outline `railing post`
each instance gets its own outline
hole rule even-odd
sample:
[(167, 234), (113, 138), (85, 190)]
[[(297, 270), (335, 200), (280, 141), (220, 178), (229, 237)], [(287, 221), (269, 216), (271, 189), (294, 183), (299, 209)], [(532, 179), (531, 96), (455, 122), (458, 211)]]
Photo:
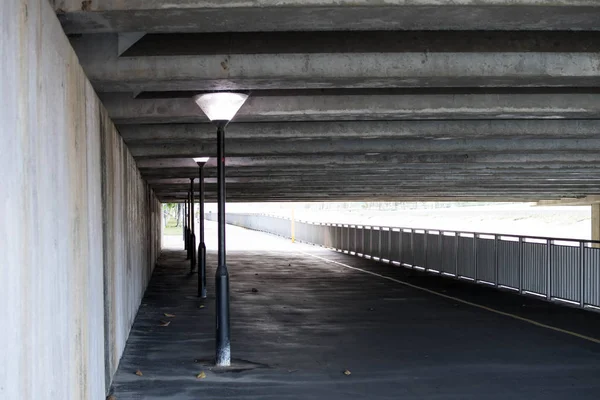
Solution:
[(405, 231), (401, 228), (400, 228), (399, 232), (399, 236), (398, 247), (399, 245), (398, 252), (398, 260), (397, 260), (402, 266), (403, 260), (402, 262), (403, 256), (403, 231)]
[(473, 235), (473, 249), (474, 269), (474, 282), (477, 283), (478, 281), (478, 263), (477, 254), (478, 236), (475, 232)]
[(347, 232), (347, 254), (350, 254), (351, 250), (350, 252), (351, 245), (350, 247), (350, 237), (351, 225), (348, 225)]
[(547, 258), (546, 273), (547, 271), (546, 284), (546, 297), (549, 302), (552, 298), (551, 291), (552, 278), (551, 280), (551, 270), (552, 272), (551, 264), (552, 260), (551, 259), (551, 251), (552, 241), (549, 239), (546, 240), (546, 245), (547, 249), (546, 250)]
[(392, 243), (393, 229), (391, 228), (389, 228), (388, 233), (388, 243), (387, 250), (388, 248), (387, 254), (388, 252), (387, 256), (388, 262), (391, 264), (393, 256), (392, 258), (392, 253), (393, 255), (392, 247)]
[(523, 295), (524, 265), (524, 242), (523, 237), (519, 237), (519, 256), (518, 275), (519, 273), (518, 285), (519, 293)]
[(371, 260), (373, 257), (373, 228), (374, 227), (370, 226), (369, 243), (369, 256)]
[(378, 242), (378, 261), (380, 261), (381, 263), (382, 257), (382, 229), (383, 228), (379, 227)]
[(442, 268), (443, 248), (443, 240), (442, 235), (443, 237), (443, 233), (440, 229), (440, 231), (438, 231), (438, 248), (439, 250), (438, 255), (439, 257), (438, 261), (439, 265), (439, 269), (438, 269), (441, 276), (443, 273)]
[(457, 232), (455, 232), (455, 241), (454, 245), (455, 251), (455, 261), (454, 259), (455, 267), (454, 265), (455, 278), (458, 279), (459, 277), (458, 265), (459, 253), (459, 242), (460, 234)]
[(498, 235), (494, 235), (494, 283), (497, 288), (499, 285), (499, 268), (498, 253), (498, 249), (499, 239)]
[(580, 307), (583, 308), (585, 307), (585, 242), (580, 242), (579, 262), (580, 268)]
[(410, 237), (411, 242), (410, 244), (411, 262), (411, 267), (414, 268), (415, 266), (415, 260), (414, 241), (414, 229), (411, 228), (410, 230), (410, 234), (411, 238)]
[(426, 272), (428, 269), (428, 245), (428, 231), (426, 228), (424, 231), (424, 264), (423, 268), (424, 268)]

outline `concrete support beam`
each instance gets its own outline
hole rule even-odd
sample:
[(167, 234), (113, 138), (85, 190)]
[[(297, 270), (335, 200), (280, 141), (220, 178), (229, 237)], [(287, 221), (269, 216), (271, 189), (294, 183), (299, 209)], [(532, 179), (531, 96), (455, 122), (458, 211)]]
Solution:
[[(510, 137), (523, 139), (528, 138), (549, 138), (553, 137), (568, 138), (595, 138), (600, 130), (600, 120), (455, 120), (433, 121), (327, 121), (242, 123), (237, 121), (227, 127), (227, 141), (246, 140), (280, 139), (369, 138), (433, 138), (437, 139), (484, 138), (495, 138)], [(137, 125), (119, 125), (119, 131), (128, 144), (179, 142), (215, 141), (214, 125), (207, 124), (159, 124)]]
[(600, 240), (600, 203), (596, 203), (591, 205), (591, 210), (592, 218), (591, 216), (592, 232), (592, 240)]
[[(487, 168), (544, 169), (551, 170), (557, 168), (564, 170), (580, 169), (589, 171), (593, 171), (600, 167), (600, 155), (593, 153), (567, 152), (554, 153), (550, 152), (540, 152), (528, 154), (514, 153), (464, 155), (466, 154), (381, 154), (359, 155), (343, 155), (281, 156), (235, 157), (228, 157), (226, 162), (229, 170), (233, 167), (248, 168), (250, 167), (279, 170), (287, 168), (301, 169), (303, 168), (320, 169), (326, 166), (347, 168), (356, 167), (363, 168), (368, 166), (387, 165), (392, 165), (396, 168), (403, 166), (425, 168), (440, 168), (444, 169), (459, 168)], [(191, 168), (196, 168), (191, 158), (160, 158), (142, 158), (137, 160), (137, 164), (142, 171), (155, 170), (170, 170), (180, 174)], [(214, 160), (209, 160), (206, 167), (210, 169), (215, 167)]]
[(490, 87), (567, 86), (590, 87), (600, 86), (600, 54), (595, 50), (588, 52), (493, 52), (430, 52), (340, 53), (244, 54), (221, 54), (178, 57), (161, 56), (155, 57), (118, 57), (117, 35), (87, 35), (72, 41), (87, 74), (98, 92), (185, 91), (275, 89), (364, 88), (439, 87)]
[(145, 36), (145, 32), (129, 32), (125, 33), (118, 33), (118, 56), (122, 55), (142, 38)]
[[(600, 118), (600, 94), (586, 94), (458, 94), (418, 95), (414, 94), (398, 95), (375, 94), (339, 95), (251, 96), (235, 117), (237, 122), (290, 121), (404, 120), (433, 119), (455, 120), (460, 119), (513, 119)], [(144, 99), (133, 99), (130, 94), (118, 94), (102, 95), (103, 102), (115, 123), (120, 124), (185, 123), (208, 122), (192, 98)]]
[[(422, 153), (462, 153), (463, 157), (468, 157), (472, 154), (486, 153), (543, 152), (600, 152), (600, 139), (461, 139), (439, 140), (397, 139), (374, 140), (370, 139), (361, 140), (355, 139), (340, 140), (318, 139), (309, 141), (298, 139), (296, 140), (270, 140), (266, 141), (248, 140), (233, 141), (227, 144), (228, 153), (231, 157), (238, 156), (273, 156), (327, 154), (333, 155), (346, 154), (392, 153), (399, 154)], [(174, 157), (189, 158), (196, 157), (200, 155), (212, 157), (216, 156), (216, 141), (200, 141), (193, 143), (179, 144), (173, 143), (157, 144), (133, 144), (129, 146), (134, 157), (143, 158)]]
[(353, 1), (347, 0), (314, 0), (309, 2), (300, 0), (264, 0), (249, 2), (233, 0), (212, 1), (196, 0), (173, 0), (166, 2), (162, 0), (97, 0), (83, 3), (79, 0), (52, 0), (67, 33), (116, 32), (144, 31), (149, 32), (200, 32), (308, 30), (435, 30), (439, 29), (510, 30), (534, 30), (543, 29), (566, 30), (597, 30), (598, 3), (593, 0), (488, 0), (484, 2), (474, 2), (470, 0), (457, 0), (450, 2), (441, 2), (437, 0), (389, 0), (382, 3), (368, 0)]

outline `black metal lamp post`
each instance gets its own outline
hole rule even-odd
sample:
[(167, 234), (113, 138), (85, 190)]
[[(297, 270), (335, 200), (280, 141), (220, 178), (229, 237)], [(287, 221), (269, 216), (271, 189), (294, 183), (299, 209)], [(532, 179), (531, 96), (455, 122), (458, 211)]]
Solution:
[(191, 237), (190, 218), (190, 194), (188, 190), (186, 202), (187, 207), (186, 220), (186, 247), (185, 247), (187, 251), (186, 255), (186, 259), (190, 259), (191, 255), (191, 246), (190, 241)]
[(194, 272), (196, 265), (196, 258), (195, 254), (196, 242), (195, 230), (194, 209), (194, 188), (193, 186), (194, 182), (194, 178), (190, 178), (190, 223), (191, 227), (190, 242), (190, 272)]
[(206, 282), (206, 249), (204, 237), (204, 192), (205, 194), (204, 185), (204, 166), (209, 159), (208, 157), (199, 157), (194, 159), (199, 168), (199, 243), (197, 251), (198, 257), (198, 297), (205, 298), (207, 297)]
[(218, 265), (215, 278), (216, 296), (216, 366), (227, 367), (231, 365), (230, 331), (229, 304), (229, 276), (226, 264), (225, 241), (225, 204), (226, 200), (225, 185), (225, 128), (247, 99), (248, 95), (239, 93), (212, 93), (195, 96), (194, 100), (211, 121), (217, 126), (217, 145), (218, 217)]
[(183, 219), (182, 217), (183, 232), (184, 248), (186, 251), (188, 247), (187, 244), (188, 235), (187, 228), (187, 198), (183, 206)]

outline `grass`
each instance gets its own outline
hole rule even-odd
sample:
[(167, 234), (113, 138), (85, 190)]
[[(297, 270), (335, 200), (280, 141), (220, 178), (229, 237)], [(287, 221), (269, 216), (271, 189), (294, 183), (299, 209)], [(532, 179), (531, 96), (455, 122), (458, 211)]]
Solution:
[(170, 226), (171, 225), (168, 226), (163, 228), (163, 234), (166, 235), (172, 236), (177, 235), (181, 236), (183, 235), (182, 231), (182, 227)]

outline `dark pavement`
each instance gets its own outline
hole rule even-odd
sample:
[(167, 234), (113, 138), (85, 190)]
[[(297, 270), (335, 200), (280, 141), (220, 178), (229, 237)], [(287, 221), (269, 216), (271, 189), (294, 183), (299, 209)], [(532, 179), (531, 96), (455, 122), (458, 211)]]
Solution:
[[(189, 275), (189, 265), (182, 250), (166, 250), (161, 258), (141, 306), (112, 388), (117, 399), (510, 399), (600, 399), (600, 344), (435, 295), (388, 280), (313, 257), (307, 253), (373, 272), (558, 328), (600, 339), (600, 314), (545, 303), (537, 300), (362, 259), (307, 245), (297, 244), (265, 234), (228, 226), (228, 265), (231, 277), (232, 358), (258, 363), (260, 368), (242, 372), (216, 372), (196, 361), (214, 357), (214, 274), (216, 259), (215, 224), (207, 222), (209, 256), (209, 298), (203, 301), (196, 298), (197, 274)], [(195, 378), (202, 370), (207, 376), (203, 379)], [(159, 326), (162, 321), (171, 321), (168, 326)]]

